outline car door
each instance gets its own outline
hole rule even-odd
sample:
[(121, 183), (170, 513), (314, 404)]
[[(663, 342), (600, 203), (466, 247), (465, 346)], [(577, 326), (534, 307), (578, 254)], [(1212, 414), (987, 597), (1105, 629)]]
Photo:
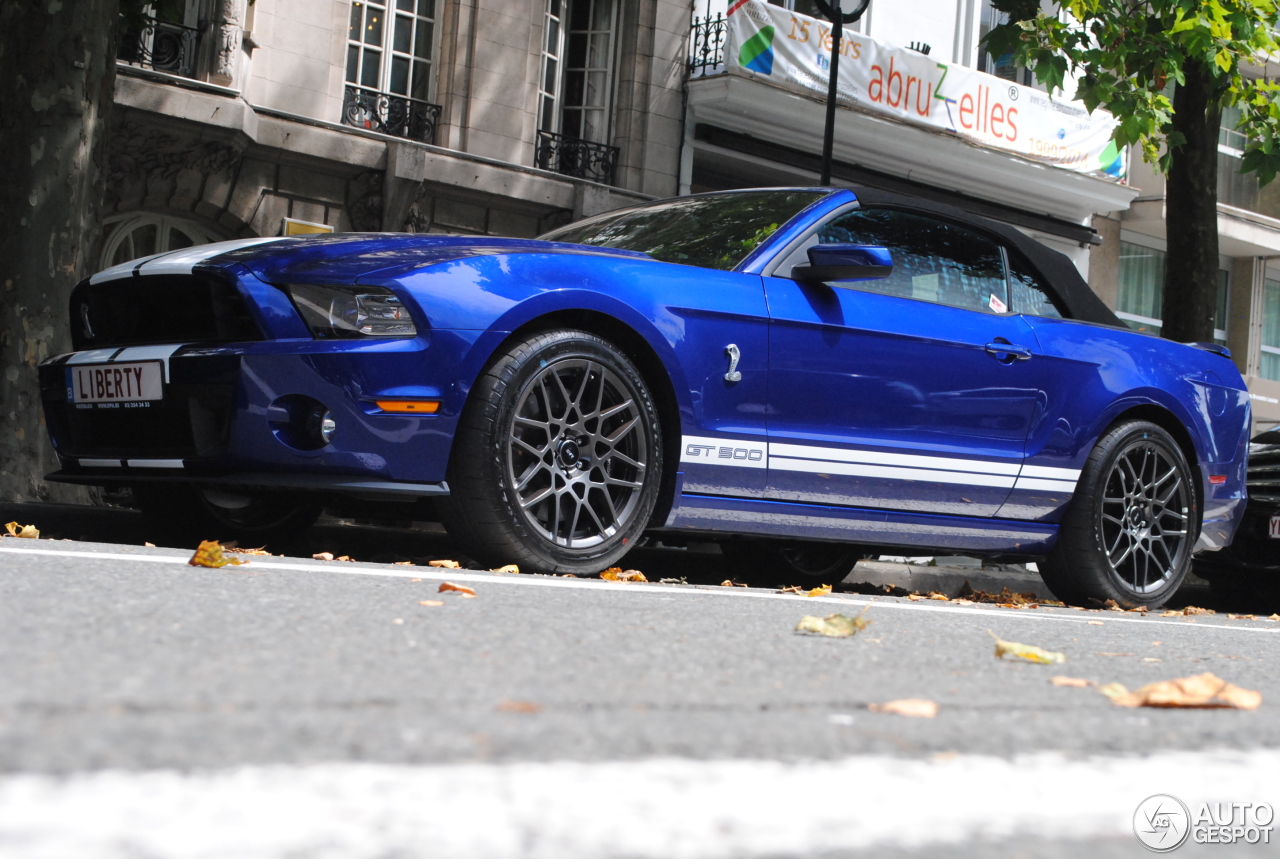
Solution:
[(1008, 496), (1019, 471), (1029, 426), (1041, 395), (1040, 370), (1034, 356), (1035, 339), (1026, 320), (1008, 313), (1008, 289), (1003, 250), (991, 240), (959, 225), (905, 211), (886, 209), (858, 209), (840, 214), (817, 229), (809, 243), (850, 243), (888, 247), (895, 263), (891, 277), (811, 286), (790, 279), (785, 265), (765, 280), (770, 312), (769, 471), (767, 497), (783, 500), (986, 517), (993, 516)]

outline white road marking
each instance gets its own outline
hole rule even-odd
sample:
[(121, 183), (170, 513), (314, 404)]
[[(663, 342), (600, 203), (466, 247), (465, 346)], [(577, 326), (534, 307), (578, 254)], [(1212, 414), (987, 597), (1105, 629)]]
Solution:
[[(1119, 612), (1092, 613), (1088, 615), (1072, 616), (1052, 612), (1077, 610), (1049, 608), (1014, 610), (955, 605), (931, 601), (909, 602), (885, 601), (841, 595), (813, 597), (746, 588), (628, 583), (597, 580), (502, 574), (425, 567), (360, 565), (346, 562), (284, 562), (258, 557), (240, 558), (251, 561), (253, 569), (423, 579), (530, 587), (549, 587), (643, 594), (706, 596), (797, 601), (801, 602), (875, 607), (911, 611), (926, 611), (991, 616), (1006, 619), (1044, 620), (1083, 624), (1101, 617), (1105, 622), (1170, 625), (1185, 628), (1280, 633), (1280, 623), (1261, 626), (1239, 626), (1216, 623), (1163, 620), (1152, 617), (1129, 616)], [(13, 538), (4, 538), (4, 546), (0, 548), (0, 557), (6, 554), (77, 558), (88, 560), (116, 560), (186, 566), (191, 555), (134, 554), (123, 552), (70, 550), (12, 547)]]
[[(927, 760), (870, 755), (824, 761), (654, 759), (636, 762), (568, 762), (424, 766), (336, 763), (296, 766), (250, 766), (214, 771), (108, 771), (62, 776), (19, 774), (0, 777), (0, 857), (7, 859), (117, 859), (156, 855), (172, 859), (243, 859), (417, 857), (438, 859), (608, 859), (619, 856), (664, 859), (811, 856), (892, 848), (921, 850), (965, 843), (996, 848), (1002, 839), (1027, 838), (1062, 848), (1088, 838), (1129, 845), (1140, 856), (1132, 826), (1138, 803), (1156, 793), (1176, 795), (1195, 813), (1202, 803), (1280, 801), (1280, 751), (1250, 750), (1075, 758), (1045, 753), (1009, 759), (977, 755), (940, 756)], [(896, 717), (859, 713), (855, 724), (886, 725)]]

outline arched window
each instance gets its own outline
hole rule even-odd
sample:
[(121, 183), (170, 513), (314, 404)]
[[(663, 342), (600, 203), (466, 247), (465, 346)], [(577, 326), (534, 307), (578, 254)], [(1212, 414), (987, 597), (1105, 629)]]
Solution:
[(221, 238), (197, 223), (184, 219), (161, 215), (133, 215), (107, 222), (108, 235), (100, 267), (105, 268), (142, 257), (220, 240)]

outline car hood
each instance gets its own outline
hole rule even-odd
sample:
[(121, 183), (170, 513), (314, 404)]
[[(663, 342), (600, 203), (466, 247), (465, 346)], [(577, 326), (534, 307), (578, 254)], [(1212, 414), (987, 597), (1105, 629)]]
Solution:
[(347, 283), (377, 273), (390, 274), (389, 270), (406, 271), (480, 255), (564, 253), (650, 259), (645, 253), (609, 248), (525, 239), (397, 234), (341, 234), (287, 239), (236, 249), (207, 260), (204, 264), (216, 266), (243, 265), (261, 280), (270, 283), (333, 281)]

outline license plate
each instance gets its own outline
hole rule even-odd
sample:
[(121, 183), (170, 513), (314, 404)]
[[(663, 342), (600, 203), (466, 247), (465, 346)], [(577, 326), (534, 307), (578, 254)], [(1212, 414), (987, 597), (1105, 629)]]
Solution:
[(1273, 516), (1270, 518), (1269, 529), (1269, 536), (1273, 539), (1280, 539), (1280, 516)]
[(67, 387), (70, 401), (74, 403), (118, 403), (155, 401), (163, 399), (163, 372), (161, 362), (145, 362), (98, 365), (74, 365), (66, 368)]

